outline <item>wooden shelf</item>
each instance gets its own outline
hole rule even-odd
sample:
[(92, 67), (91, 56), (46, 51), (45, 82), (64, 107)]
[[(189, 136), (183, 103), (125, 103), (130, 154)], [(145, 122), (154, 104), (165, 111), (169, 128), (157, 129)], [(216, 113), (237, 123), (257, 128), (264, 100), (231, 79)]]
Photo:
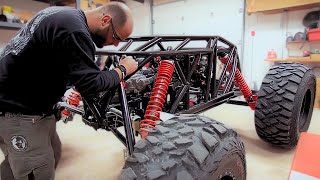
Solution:
[(302, 9), (306, 8), (315, 7), (319, 6), (320, 0), (268, 0), (268, 2), (267, 4), (265, 0), (247, 0), (247, 13), (266, 12), (270, 12), (274, 11), (275, 13), (280, 12), (284, 10), (293, 10), (302, 8)]
[(291, 42), (287, 42), (287, 44), (291, 44), (302, 43), (308, 43), (310, 41), (289, 41)]
[(2, 22), (0, 22), (0, 29), (7, 29), (18, 30), (22, 28), (25, 24), (17, 23)]
[(311, 41), (305, 40), (307, 41), (293, 41), (287, 42), (287, 44), (291, 44), (302, 43), (311, 43), (320, 42), (320, 40)]
[(312, 59), (309, 57), (301, 57), (297, 58), (293, 58), (279, 59), (265, 59), (265, 61), (272, 62), (293, 62), (308, 63), (320, 63), (320, 59)]

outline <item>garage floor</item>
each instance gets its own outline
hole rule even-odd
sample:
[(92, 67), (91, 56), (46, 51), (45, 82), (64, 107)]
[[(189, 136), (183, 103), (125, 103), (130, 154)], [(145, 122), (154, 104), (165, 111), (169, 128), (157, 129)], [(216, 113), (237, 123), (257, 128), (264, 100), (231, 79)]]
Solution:
[[(59, 122), (57, 127), (63, 146), (63, 152), (61, 161), (56, 172), (56, 180), (62, 180), (66, 179), (73, 180), (85, 180), (89, 179), (100, 180), (109, 180), (116, 179), (124, 163), (124, 146), (109, 132), (100, 130), (96, 131), (92, 128), (83, 124), (78, 116), (74, 121), (67, 124)], [(238, 132), (244, 142), (246, 149), (248, 180), (253, 180), (257, 179), (262, 180), (280, 180), (287, 179), (293, 158), (294, 150), (289, 150), (272, 147), (260, 140), (256, 134), (254, 126), (254, 112), (247, 107), (225, 104), (208, 111), (202, 114), (224, 123)], [(320, 122), (319, 118), (320, 113), (320, 109), (315, 109), (309, 131), (315, 133), (320, 134)], [(0, 161), (4, 160), (2, 154), (0, 154)]]

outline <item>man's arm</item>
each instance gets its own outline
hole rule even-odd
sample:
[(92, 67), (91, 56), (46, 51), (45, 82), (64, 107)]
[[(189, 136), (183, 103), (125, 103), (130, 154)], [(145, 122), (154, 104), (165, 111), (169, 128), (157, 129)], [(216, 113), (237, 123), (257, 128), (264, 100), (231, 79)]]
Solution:
[(94, 63), (94, 58), (95, 48), (90, 38), (86, 33), (82, 32), (73, 32), (65, 39), (63, 44), (66, 57), (62, 59), (64, 59), (67, 66), (67, 73), (66, 77), (76, 88), (82, 95), (90, 94), (107, 90), (119, 84), (122, 77), (121, 71), (117, 68), (113, 70), (109, 71), (100, 71), (99, 67)]

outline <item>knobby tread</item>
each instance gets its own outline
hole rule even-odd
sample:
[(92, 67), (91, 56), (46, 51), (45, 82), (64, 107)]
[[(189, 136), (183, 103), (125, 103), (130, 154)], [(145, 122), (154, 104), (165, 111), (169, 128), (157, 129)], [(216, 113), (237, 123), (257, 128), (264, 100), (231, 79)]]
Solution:
[[(198, 115), (189, 115), (187, 116), (176, 116), (165, 122), (161, 122), (149, 135), (146, 139), (139, 140), (136, 144), (133, 156), (127, 158), (123, 169), (118, 179), (157, 179), (174, 180), (179, 179), (183, 180), (192, 179), (207, 179), (214, 175), (222, 162), (229, 161), (228, 156), (237, 156), (241, 163), (231, 162), (229, 164), (238, 164), (239, 167), (233, 169), (238, 172), (234, 176), (230, 172), (230, 176), (240, 180), (246, 178), (246, 170), (245, 151), (243, 143), (235, 131), (214, 120)], [(223, 176), (228, 172), (223, 172)]]
[[(280, 63), (279, 65), (272, 67), (262, 82), (260, 90), (257, 94), (258, 98), (255, 111), (255, 123), (256, 131), (260, 138), (266, 142), (284, 147), (294, 147), (297, 143), (300, 131), (306, 131), (309, 125), (313, 109), (315, 86), (315, 77), (312, 73), (311, 69), (299, 63)], [(298, 117), (300, 111), (303, 98), (308, 89), (310, 89), (312, 95), (311, 100), (309, 103), (310, 108), (308, 116), (303, 119)], [(305, 121), (304, 127), (299, 127), (299, 121)]]

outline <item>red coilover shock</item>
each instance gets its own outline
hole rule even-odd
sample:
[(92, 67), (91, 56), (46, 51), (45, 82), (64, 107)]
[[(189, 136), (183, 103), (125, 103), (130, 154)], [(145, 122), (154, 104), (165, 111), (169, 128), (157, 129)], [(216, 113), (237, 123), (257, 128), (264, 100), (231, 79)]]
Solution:
[(160, 112), (161, 112), (164, 105), (165, 100), (166, 102), (166, 97), (169, 84), (170, 84), (174, 68), (173, 62), (166, 60), (162, 60), (159, 65), (159, 69), (155, 83), (153, 89), (151, 93), (150, 100), (146, 109), (144, 120), (141, 121), (140, 128), (140, 133), (143, 139), (144, 138), (148, 135), (148, 129), (153, 128), (155, 127), (156, 123), (156, 121), (160, 120)]
[[(67, 97), (67, 103), (71, 105), (78, 106), (79, 106), (81, 100), (81, 96), (80, 93), (75, 90), (72, 90), (70, 94)], [(62, 112), (63, 115), (66, 116), (67, 119), (70, 115), (70, 112), (66, 109), (65, 108)]]
[[(246, 82), (242, 74), (238, 68), (236, 68), (235, 77), (235, 81), (243, 95), (249, 106), (252, 110), (254, 110), (256, 105), (257, 97), (255, 94), (253, 94), (250, 88)], [(223, 64), (227, 64), (226, 63), (228, 59), (228, 55), (224, 56), (226, 57), (220, 58), (220, 60)], [(232, 65), (231, 63), (227, 69), (227, 71), (230, 71), (232, 69)]]
[(69, 94), (68, 98), (67, 96), (68, 102), (70, 105), (79, 106), (81, 100), (81, 96), (80, 93), (74, 90)]

